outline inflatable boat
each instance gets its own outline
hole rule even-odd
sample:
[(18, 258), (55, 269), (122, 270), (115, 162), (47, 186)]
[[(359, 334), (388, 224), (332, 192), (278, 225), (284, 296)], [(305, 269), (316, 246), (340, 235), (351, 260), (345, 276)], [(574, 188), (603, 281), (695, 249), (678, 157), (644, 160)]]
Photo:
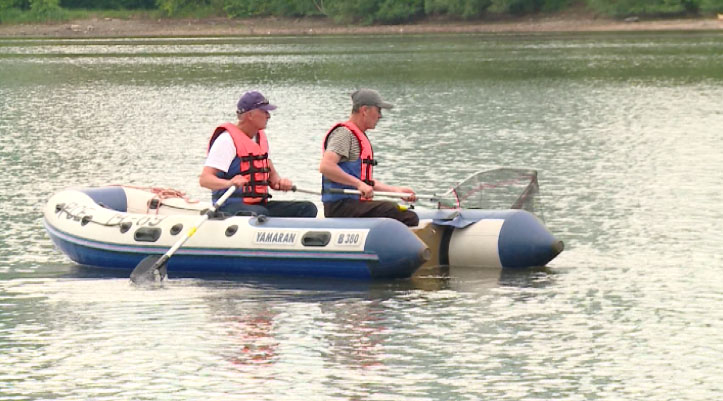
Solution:
[[(420, 267), (444, 264), (502, 268), (544, 266), (562, 250), (562, 245), (536, 216), (524, 210), (496, 210), (428, 209), (417, 208), (420, 226), (409, 228), (395, 220), (384, 218), (281, 218), (262, 216), (211, 216), (168, 262), (168, 274), (263, 274), (370, 279), (411, 277)], [(101, 187), (68, 189), (51, 196), (44, 209), (44, 225), (55, 245), (72, 260), (78, 264), (133, 270), (146, 256), (163, 254), (198, 223), (199, 218), (209, 211), (211, 204), (189, 200), (180, 193), (161, 189), (126, 186), (105, 186)]]

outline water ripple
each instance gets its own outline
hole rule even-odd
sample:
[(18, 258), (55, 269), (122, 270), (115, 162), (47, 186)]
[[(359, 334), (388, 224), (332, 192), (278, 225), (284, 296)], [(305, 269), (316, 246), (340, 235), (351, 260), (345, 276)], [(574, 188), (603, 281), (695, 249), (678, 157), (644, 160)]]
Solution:
[[(65, 40), (11, 41), (0, 46), (0, 201), (0, 250), (0, 399), (184, 399), (455, 400), (591, 400), (604, 399), (711, 400), (720, 394), (723, 314), (719, 268), (723, 262), (719, 227), (723, 162), (720, 129), (723, 125), (720, 34), (557, 35), (539, 36), (473, 35), (374, 37), (375, 46), (336, 37)], [(68, 186), (120, 183), (181, 189), (196, 199), (209, 196), (196, 184), (210, 133), (217, 124), (234, 118), (235, 99), (246, 89), (259, 88), (278, 106), (268, 127), (274, 165), (300, 187), (317, 188), (321, 138), (332, 124), (349, 116), (349, 93), (361, 86), (375, 87), (395, 105), (370, 134), (379, 160), (377, 179), (437, 194), (468, 175), (491, 164), (538, 168), (546, 225), (566, 243), (566, 249), (547, 269), (521, 272), (483, 271), (453, 267), (428, 271), (413, 279), (376, 283), (242, 278), (211, 280), (173, 279), (155, 291), (132, 288), (125, 274), (76, 266), (54, 249), (42, 227), (40, 209), (51, 194)], [(297, 198), (298, 194), (278, 194), (281, 199)]]

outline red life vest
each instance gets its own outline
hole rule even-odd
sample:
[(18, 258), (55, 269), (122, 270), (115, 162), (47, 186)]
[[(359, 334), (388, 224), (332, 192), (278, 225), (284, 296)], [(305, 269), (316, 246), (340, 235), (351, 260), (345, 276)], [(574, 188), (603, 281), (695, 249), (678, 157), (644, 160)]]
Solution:
[[(216, 128), (209, 142), (208, 151), (221, 133), (225, 131), (229, 133), (236, 149), (236, 157), (230, 165), (228, 172), (219, 174), (220, 178), (229, 179), (236, 175), (243, 175), (248, 179), (248, 183), (235, 191), (230, 200), (241, 197), (244, 203), (253, 204), (264, 202), (270, 197), (268, 189), (269, 182), (268, 143), (264, 131), (260, 130), (257, 135), (257, 143), (251, 139), (235, 125), (231, 123), (225, 123)], [(213, 193), (214, 201), (226, 191), (222, 189)]]
[[(373, 157), (373, 149), (371, 144), (367, 137), (353, 122), (347, 121), (333, 126), (327, 133), (324, 139), (322, 151), (325, 151), (329, 135), (337, 128), (342, 126), (350, 130), (359, 142), (360, 148), (359, 160), (338, 163), (341, 169), (347, 173), (361, 180), (367, 184), (373, 187), (375, 183), (373, 179), (373, 167), (378, 163)], [(326, 177), (322, 177), (322, 191), (334, 188), (340, 188), (355, 189), (352, 187), (340, 184), (327, 179)], [(321, 201), (328, 202), (346, 198), (354, 198), (359, 199), (359, 195), (349, 195), (333, 194), (324, 193)]]

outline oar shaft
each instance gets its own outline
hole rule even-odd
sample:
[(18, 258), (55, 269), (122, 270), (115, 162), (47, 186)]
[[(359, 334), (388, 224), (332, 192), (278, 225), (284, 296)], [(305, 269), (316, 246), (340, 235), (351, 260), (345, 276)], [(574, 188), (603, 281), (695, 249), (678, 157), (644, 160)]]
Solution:
[(210, 217), (232, 194), (236, 190), (236, 186), (230, 186), (216, 203), (212, 205), (208, 212), (201, 218), (197, 224), (189, 229), (186, 235), (179, 239), (168, 251), (155, 261), (156, 256), (148, 256), (142, 260), (134, 269), (131, 273), (130, 279), (135, 284), (140, 284), (151, 280), (160, 281), (164, 279), (166, 270), (164, 267), (168, 261), (174, 254), (189, 238), (195, 234), (200, 226), (207, 221)]
[[(374, 191), (374, 195), (378, 196), (400, 198), (405, 198), (410, 196), (412, 194), (400, 192), (396, 192)], [(332, 188), (324, 191), (327, 193), (338, 194), (361, 195), (361, 192), (357, 190), (349, 189)], [(294, 187), (292, 191), (304, 193), (317, 195), (321, 195), (323, 193), (321, 191), (305, 189)], [(425, 195), (415, 194), (416, 199), (423, 199), (435, 201), (439, 199), (437, 196), (431, 195)]]
[[(208, 213), (194, 226), (190, 228), (186, 235), (178, 241), (166, 252), (161, 260), (159, 260), (159, 265), (166, 262), (162, 259), (167, 259), (175, 253), (189, 238), (195, 234), (199, 227), (209, 219)], [(215, 209), (212, 210), (215, 211)]]
[(163, 256), (157, 263), (160, 266), (178, 250), (189, 238), (195, 234), (199, 227), (209, 219), (209, 215), (216, 211), (220, 207), (224, 204), (227, 199), (231, 196), (236, 189), (236, 186), (230, 186), (217, 202), (213, 204), (209, 210), (195, 226), (190, 228), (186, 235), (174, 244)]
[(291, 190), (294, 192), (306, 193), (308, 194), (317, 195), (321, 195), (321, 192), (317, 190), (313, 190), (301, 188), (299, 188), (295, 186), (293, 186)]
[(233, 193), (237, 188), (235, 187), (237, 186), (230, 186), (226, 191), (216, 203), (211, 207), (211, 211), (214, 212), (225, 203), (225, 202)]
[[(379, 196), (399, 198), (406, 198), (413, 194), (408, 193), (396, 192), (374, 191), (374, 196)], [(338, 194), (361, 195), (361, 191), (350, 189), (345, 189), (334, 188), (327, 190), (329, 193)], [(415, 194), (416, 199), (423, 199), (436, 200), (436, 197), (431, 195), (423, 195)]]

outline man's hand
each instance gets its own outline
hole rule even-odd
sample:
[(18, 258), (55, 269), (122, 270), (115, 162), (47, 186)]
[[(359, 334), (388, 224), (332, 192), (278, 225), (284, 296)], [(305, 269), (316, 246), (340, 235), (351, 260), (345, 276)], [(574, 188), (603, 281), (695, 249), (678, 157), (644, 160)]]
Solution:
[(410, 196), (402, 198), (405, 201), (410, 202), (414, 202), (416, 201), (416, 197), (413, 189), (406, 187), (397, 187), (397, 189), (395, 192), (409, 193), (411, 195)]
[(229, 180), (229, 185), (227, 188), (231, 186), (236, 186), (237, 188), (241, 188), (246, 184), (248, 183), (248, 178), (244, 176), (240, 175), (236, 175)]
[(279, 179), (270, 183), (271, 188), (275, 190), (288, 191), (292, 189), (293, 185), (292, 181), (288, 179), (284, 178), (279, 178)]
[(373, 187), (372, 187), (360, 180), (356, 187), (359, 192), (361, 193), (361, 197), (365, 199), (369, 199), (373, 198), (374, 192)]

